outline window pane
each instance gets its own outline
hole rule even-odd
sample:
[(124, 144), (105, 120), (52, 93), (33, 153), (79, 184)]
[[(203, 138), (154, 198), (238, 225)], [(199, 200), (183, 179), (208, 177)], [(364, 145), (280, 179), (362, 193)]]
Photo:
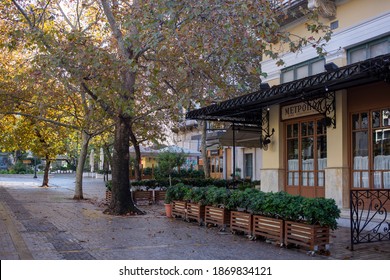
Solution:
[(361, 128), (363, 129), (368, 128), (368, 113), (362, 113), (361, 116)]
[(365, 60), (366, 58), (366, 49), (364, 48), (356, 50), (350, 52), (350, 63), (354, 63)]
[(288, 166), (287, 167), (288, 171), (297, 171), (295, 172), (288, 172), (288, 180), (287, 184), (291, 186), (298, 186), (299, 182), (299, 171), (298, 173), (299, 167), (298, 139), (292, 139), (287, 141), (287, 147), (288, 163), (287, 161)]
[(299, 131), (298, 133), (299, 129), (298, 123), (295, 124), (293, 124), (293, 137), (298, 137)]
[(294, 79), (294, 72), (293, 70), (289, 70), (289, 71), (284, 72), (283, 71), (282, 76), (283, 74), (282, 79), (284, 83), (293, 81)]
[[(361, 157), (367, 157), (368, 155), (368, 135), (367, 131), (364, 131), (360, 132), (353, 132), (352, 139), (353, 143), (353, 156), (356, 157), (360, 156)], [(359, 168), (353, 168), (356, 169), (362, 169), (360, 165)], [(365, 168), (368, 168), (368, 164), (367, 167)]]
[(374, 183), (374, 188), (390, 188), (390, 171), (389, 173), (390, 167), (390, 128), (385, 129), (378, 129), (373, 131), (373, 165), (373, 169), (377, 171), (373, 173), (374, 179), (373, 177)]
[(372, 58), (380, 55), (387, 54), (389, 51), (389, 45), (388, 41), (385, 41), (371, 46), (370, 49), (370, 58)]
[(313, 171), (314, 169), (314, 157), (313, 148), (314, 150), (313, 143), (314, 139), (311, 137), (305, 137), (307, 138), (302, 138), (302, 146), (301, 150), (302, 156), (301, 166), (302, 174), (302, 185), (305, 186), (314, 186), (314, 179), (313, 172), (304, 172), (307, 171)]
[(309, 69), (308, 65), (303, 65), (305, 66), (302, 66), (298, 68), (297, 69), (297, 79), (299, 79), (304, 78), (309, 76)]
[(301, 126), (301, 136), (306, 136), (307, 134), (307, 123), (302, 123)]
[(321, 73), (325, 71), (324, 68), (325, 62), (324, 60), (320, 60), (320, 61), (315, 62), (311, 64), (311, 75), (313, 75)]
[(323, 120), (323, 119), (319, 120), (317, 122), (317, 135), (327, 134), (326, 133), (326, 126)]
[(379, 127), (380, 125), (380, 113), (379, 111), (376, 111), (372, 112), (372, 126), (375, 127)]
[(352, 117), (352, 124), (353, 130), (355, 130), (360, 129), (359, 114), (353, 114)]
[(385, 109), (387, 110), (383, 110), (382, 113), (383, 122), (382, 123), (383, 126), (390, 126), (390, 119), (389, 121), (390, 115), (390, 109)]
[(324, 179), (325, 175), (324, 171), (327, 166), (327, 148), (326, 135), (317, 137), (317, 169), (319, 170), (318, 175), (318, 186), (324, 186), (325, 181)]
[(314, 123), (315, 122), (312, 121), (308, 122), (307, 127), (308, 131), (308, 135), (314, 135)]

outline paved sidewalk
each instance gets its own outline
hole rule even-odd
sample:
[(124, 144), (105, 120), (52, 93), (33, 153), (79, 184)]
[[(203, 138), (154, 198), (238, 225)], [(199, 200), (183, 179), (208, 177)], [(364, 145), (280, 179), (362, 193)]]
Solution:
[(251, 241), (243, 236), (233, 235), (228, 232), (222, 233), (215, 228), (200, 227), (195, 223), (189, 223), (179, 220), (165, 218), (163, 205), (141, 206), (148, 214), (143, 216), (111, 216), (103, 214), (105, 186), (102, 179), (84, 178), (84, 193), (87, 200), (74, 202), (73, 198), (75, 176), (71, 174), (57, 174), (50, 177), (50, 188), (40, 188), (41, 178), (33, 179), (29, 176), (0, 176), (0, 259), (28, 259), (53, 260), (64, 259), (131, 260), (175, 259), (188, 260), (243, 260), (247, 259), (270, 260), (375, 259), (386, 260), (390, 259), (390, 242), (357, 245), (353, 252), (348, 249), (350, 240), (348, 228), (341, 228), (332, 233), (330, 256), (310, 255), (304, 250), (283, 248), (261, 241)]

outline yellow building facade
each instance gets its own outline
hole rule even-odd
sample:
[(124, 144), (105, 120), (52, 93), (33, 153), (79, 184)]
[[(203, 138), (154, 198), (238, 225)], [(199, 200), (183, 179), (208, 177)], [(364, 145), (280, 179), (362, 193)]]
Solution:
[[(354, 189), (390, 189), (390, 14), (390, 1), (382, 0), (373, 1), (367, 0), (319, 1), (300, 1), (304, 5), (333, 4), (334, 13), (325, 15), (322, 21), (331, 26), (333, 33), (332, 38), (325, 47), (326, 55), (320, 58), (312, 46), (303, 47), (302, 52), (283, 54), (285, 65), (277, 67), (274, 60), (263, 60), (262, 71), (268, 74), (262, 82), (272, 86), (261, 94), (255, 93), (251, 96), (243, 97), (241, 107), (248, 106), (248, 112), (257, 108), (260, 115), (267, 117), (261, 121), (263, 130), (268, 131), (267, 149), (262, 152), (261, 177), (261, 190), (266, 191), (284, 191), (309, 197), (320, 197), (333, 198), (340, 207), (349, 208), (349, 190)], [(188, 113), (187, 118), (204, 119), (221, 119), (228, 114), (227, 107), (232, 112), (236, 109), (227, 101), (222, 104), (209, 106), (206, 113), (201, 109)], [(291, 33), (307, 35), (304, 17), (285, 26)]]

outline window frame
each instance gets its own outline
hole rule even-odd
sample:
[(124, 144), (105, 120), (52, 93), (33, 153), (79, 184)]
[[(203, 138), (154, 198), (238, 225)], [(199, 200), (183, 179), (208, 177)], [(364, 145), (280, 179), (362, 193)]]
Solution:
[(367, 59), (373, 58), (370, 52), (371, 52), (371, 47), (374, 45), (381, 44), (379, 43), (387, 42), (388, 44), (387, 53), (390, 53), (390, 36), (386, 36), (388, 37), (384, 37), (361, 44), (348, 49), (347, 52), (347, 64), (352, 64), (351, 59), (351, 54), (355, 51), (365, 49), (365, 58), (360, 61), (363, 61)]
[[(316, 57), (318, 58), (311, 59), (304, 62), (293, 65), (294, 66), (287, 67), (281, 70), (281, 75), (280, 80), (281, 78), (281, 83), (285, 83), (284, 75), (285, 73), (290, 71), (293, 70), (293, 81), (297, 80), (297, 73), (298, 69), (304, 66), (308, 66), (308, 75), (307, 77), (314, 75), (313, 72), (312, 65), (320, 61), (323, 61), (324, 67), (326, 62), (324, 57)], [(322, 72), (325, 72), (325, 68), (324, 68)], [(301, 77), (304, 78), (306, 77)]]

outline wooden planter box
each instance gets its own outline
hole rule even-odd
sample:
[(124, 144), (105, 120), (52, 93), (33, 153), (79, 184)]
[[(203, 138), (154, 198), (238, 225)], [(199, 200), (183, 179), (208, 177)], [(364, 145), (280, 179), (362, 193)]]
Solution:
[(187, 206), (186, 219), (190, 221), (193, 220), (197, 221), (200, 225), (202, 225), (204, 221), (205, 213), (205, 206), (195, 203), (187, 203)]
[(140, 202), (145, 202), (148, 204), (152, 204), (153, 202), (153, 193), (152, 191), (148, 191), (136, 190), (138, 191), (133, 191), (132, 194), (133, 200), (135, 204), (140, 204)]
[(253, 219), (252, 221), (253, 216), (252, 214), (239, 211), (231, 211), (230, 224), (231, 231), (234, 233), (239, 232), (245, 233), (249, 235), (253, 234), (252, 233), (252, 225)]
[(205, 224), (207, 225), (222, 226), (221, 230), (225, 230), (228, 225), (229, 227), (230, 221), (230, 211), (224, 208), (222, 208), (211, 206), (206, 206), (205, 209)]
[(112, 196), (112, 192), (110, 190), (106, 190), (105, 196), (106, 204), (110, 204)]
[(259, 215), (254, 215), (253, 218), (253, 235), (256, 236), (260, 236), (270, 240), (274, 241), (278, 244), (283, 244), (284, 242), (284, 221), (281, 219), (272, 218)]
[(154, 202), (157, 204), (163, 204), (165, 199), (166, 191), (159, 190), (155, 190), (154, 193)]
[(173, 201), (172, 204), (172, 216), (175, 217), (181, 217), (185, 219), (186, 218), (186, 214), (187, 202), (183, 201)]
[(328, 250), (329, 244), (330, 234), (329, 227), (324, 227), (317, 225), (309, 225), (307, 224), (288, 221), (285, 221), (285, 245), (293, 244), (301, 246), (309, 249), (314, 251), (318, 251), (320, 249)]

